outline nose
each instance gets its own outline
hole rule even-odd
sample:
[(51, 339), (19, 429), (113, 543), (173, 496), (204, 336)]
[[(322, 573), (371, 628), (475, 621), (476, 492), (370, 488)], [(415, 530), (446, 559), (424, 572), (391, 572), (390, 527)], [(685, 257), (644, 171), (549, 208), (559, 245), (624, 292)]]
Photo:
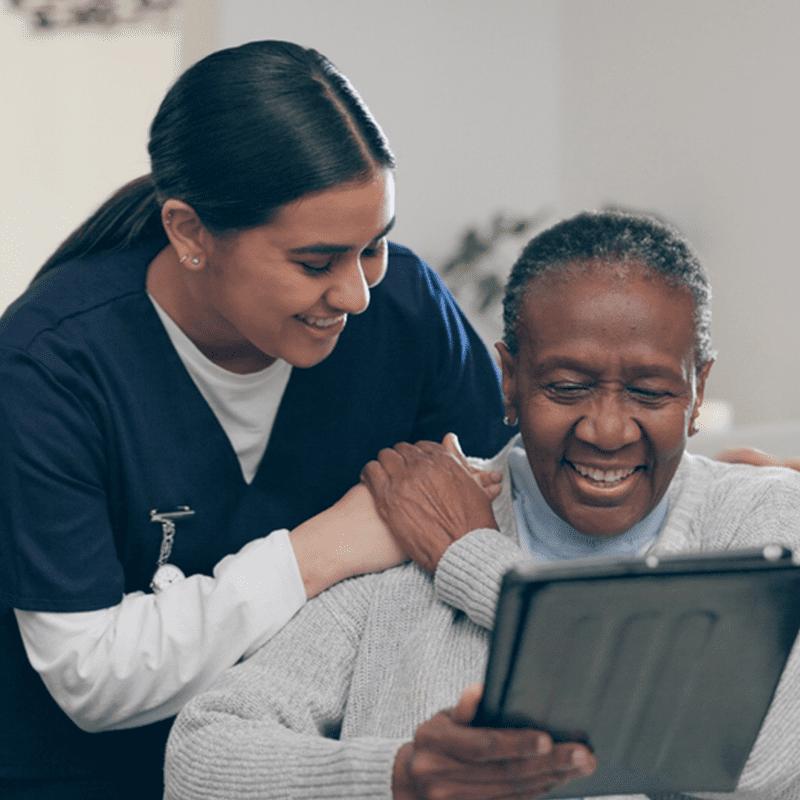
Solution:
[(370, 299), (370, 289), (359, 257), (342, 264), (340, 269), (333, 271), (333, 282), (329, 287), (326, 293), (326, 301), (332, 309), (350, 314), (359, 314), (367, 309)]
[(586, 411), (574, 428), (576, 437), (600, 450), (611, 452), (619, 450), (638, 441), (642, 436), (641, 428), (632, 413), (623, 391), (614, 389), (604, 391), (597, 389), (587, 406)]

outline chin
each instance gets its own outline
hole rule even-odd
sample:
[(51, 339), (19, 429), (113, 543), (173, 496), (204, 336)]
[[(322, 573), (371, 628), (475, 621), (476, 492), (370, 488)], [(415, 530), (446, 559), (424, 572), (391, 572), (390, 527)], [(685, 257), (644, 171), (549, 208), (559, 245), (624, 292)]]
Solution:
[(604, 538), (611, 538), (623, 534), (636, 524), (643, 517), (638, 517), (633, 519), (599, 520), (595, 517), (594, 519), (567, 519), (570, 525), (583, 535)]
[(310, 368), (319, 364), (330, 356), (335, 349), (332, 347), (323, 352), (287, 353), (283, 358), (294, 367), (299, 368)]

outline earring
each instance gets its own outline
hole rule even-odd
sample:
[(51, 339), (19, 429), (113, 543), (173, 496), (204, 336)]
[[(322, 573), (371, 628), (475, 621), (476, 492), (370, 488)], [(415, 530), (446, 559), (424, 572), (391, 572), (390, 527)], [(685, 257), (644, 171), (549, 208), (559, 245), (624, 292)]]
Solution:
[(502, 419), (504, 425), (509, 427), (513, 427), (516, 425), (516, 421), (511, 421), (509, 414), (510, 413), (506, 413), (503, 417), (503, 421)]
[(195, 266), (199, 265), (201, 263), (201, 259), (197, 256), (193, 256), (191, 259), (191, 264)]
[(188, 254), (183, 254), (179, 259), (179, 264), (183, 264), (188, 260), (189, 256)]

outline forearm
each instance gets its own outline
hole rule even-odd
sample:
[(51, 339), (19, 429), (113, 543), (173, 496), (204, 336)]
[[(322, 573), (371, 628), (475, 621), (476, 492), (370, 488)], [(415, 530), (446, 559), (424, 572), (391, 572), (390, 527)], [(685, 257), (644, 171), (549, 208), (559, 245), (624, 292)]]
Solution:
[(189, 698), (209, 685), (221, 672), (272, 636), (289, 620), (305, 600), (302, 583), (286, 532), (278, 532), (250, 543), (237, 553), (222, 560), (214, 570), (214, 577), (194, 575), (157, 594), (131, 593), (113, 608), (77, 613), (52, 613), (15, 611), (28, 657), (57, 703), (78, 726), (87, 731), (112, 730), (139, 726), (175, 715)]
[(307, 596), (311, 598), (333, 585), (347, 578), (392, 567), (406, 560), (406, 556), (379, 516), (368, 490), (362, 485), (355, 485), (335, 504), (294, 529), (290, 537)]
[(206, 720), (195, 717), (189, 722), (180, 717), (172, 730), (167, 752), (166, 795), (167, 800), (194, 800), (199, 796), (212, 800), (235, 800), (254, 797), (255, 787), (259, 789), (258, 797), (317, 800), (321, 797), (374, 798), (392, 798), (392, 775), (396, 752), (404, 743), (398, 740), (365, 737), (337, 740), (314, 734), (302, 734), (260, 720), (232, 719), (211, 709)]
[(496, 608), (503, 576), (514, 565), (529, 558), (512, 539), (496, 530), (482, 529), (470, 533), (450, 545), (439, 562), (433, 579), (437, 597), (443, 602), (466, 613), (470, 620), (483, 628), (493, 629)]
[(305, 606), (289, 626), (252, 657), (228, 672), (211, 689), (189, 702), (173, 725), (166, 752), (166, 797), (177, 800), (201, 797), (231, 800), (247, 797), (313, 798), (328, 797), (390, 797), (392, 768), (400, 741), (373, 737), (338, 739), (351, 694), (351, 679), (358, 652), (360, 632), (370, 603), (370, 589), (359, 580), (339, 585)]

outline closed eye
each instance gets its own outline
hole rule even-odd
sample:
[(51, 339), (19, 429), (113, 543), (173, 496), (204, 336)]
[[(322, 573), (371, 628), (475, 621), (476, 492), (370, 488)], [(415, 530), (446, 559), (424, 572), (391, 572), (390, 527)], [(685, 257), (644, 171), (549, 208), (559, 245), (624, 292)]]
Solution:
[(318, 275), (329, 272), (333, 264), (333, 260), (331, 259), (324, 263), (318, 264), (306, 262), (297, 262), (307, 273)]
[(639, 387), (625, 387), (628, 394), (638, 401), (647, 404), (654, 404), (667, 398), (672, 396), (670, 392), (650, 389)]
[(558, 401), (565, 402), (578, 400), (588, 395), (592, 388), (591, 384), (558, 382), (560, 383), (549, 384), (546, 388), (549, 395)]
[(386, 245), (386, 241), (385, 237), (374, 242), (362, 251), (362, 256), (368, 258), (372, 258), (383, 254), (384, 249)]

